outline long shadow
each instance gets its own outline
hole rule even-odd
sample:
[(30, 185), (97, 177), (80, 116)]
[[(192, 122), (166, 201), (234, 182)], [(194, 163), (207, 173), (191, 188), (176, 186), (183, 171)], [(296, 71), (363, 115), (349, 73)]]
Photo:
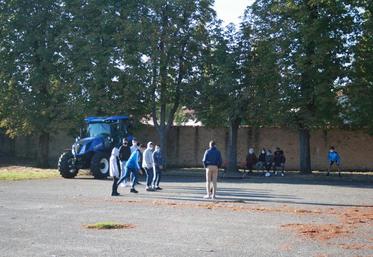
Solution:
[[(232, 179), (228, 178), (224, 179), (219, 179), (218, 182), (219, 182), (218, 187), (219, 187), (225, 183), (240, 184), (268, 184), (311, 185), (320, 185), (340, 187), (363, 188), (369, 189), (373, 187), (373, 175), (363, 175), (356, 177), (358, 175), (354, 175), (342, 177), (329, 177), (317, 175), (294, 175), (292, 174), (284, 177), (262, 177), (256, 176), (248, 177), (244, 179)], [(184, 177), (179, 175), (171, 175), (171, 176), (167, 174), (162, 176), (162, 182), (175, 183), (181, 183), (186, 185), (192, 183), (205, 183), (205, 177), (193, 176), (195, 177), (187, 176)], [(82, 180), (96, 180), (91, 176), (79, 176), (73, 179)], [(144, 185), (145, 178), (140, 176), (139, 181)], [(113, 181), (109, 177), (106, 181)], [(99, 181), (105, 181), (104, 179)]]
[[(349, 204), (342, 204), (328, 203), (306, 202), (299, 202), (284, 200), (279, 200), (257, 199), (252, 199), (248, 198), (244, 199), (231, 198), (227, 197), (219, 197), (215, 202), (220, 203), (218, 202), (229, 203), (234, 203), (253, 204), (257, 204), (258, 202), (267, 203), (287, 204), (302, 205), (320, 206), (329, 207), (348, 207), (352, 208), (357, 207), (361, 208), (362, 207), (366, 208), (369, 207), (373, 207), (373, 205), (369, 205)], [(201, 197), (196, 198), (188, 197), (167, 197), (162, 199), (172, 200), (187, 201), (196, 202), (194, 201), (201, 202), (208, 202), (212, 200), (206, 200)]]
[[(286, 198), (275, 194), (226, 194), (219, 191), (217, 200), (213, 202), (219, 203), (236, 203), (247, 204), (270, 203), (281, 204), (304, 205), (316, 206), (331, 207), (373, 207), (373, 205), (355, 204), (345, 204), (327, 203), (306, 201), (302, 201), (301, 202), (301, 198), (291, 197)], [(143, 198), (158, 200), (160, 199), (165, 200), (170, 200), (184, 202), (212, 202), (211, 200), (203, 199), (204, 192), (200, 192), (199, 190), (188, 190), (182, 195), (173, 195), (153, 194), (141, 195), (142, 199)], [(294, 201), (299, 199), (300, 201)]]
[[(265, 203), (287, 204), (320, 206), (333, 207), (373, 207), (373, 205), (355, 204), (341, 204), (320, 202), (304, 201), (304, 199), (293, 195), (281, 194), (273, 194), (271, 190), (223, 187), (225, 183), (218, 185), (218, 197), (217, 202), (240, 203), (246, 204)], [(199, 186), (188, 186), (184, 184), (182, 185), (167, 185), (163, 191), (153, 192), (143, 192), (143, 188), (140, 188), (140, 197), (150, 199), (162, 199), (179, 201), (202, 202), (206, 202), (210, 201), (202, 198), (205, 193), (205, 187)], [(166, 177), (162, 182), (175, 183), (190, 183), (201, 182), (201, 178), (186, 177), (188, 178), (176, 177)], [(279, 183), (280, 180), (284, 184), (301, 184), (294, 181), (288, 181), (293, 178), (275, 178), (272, 180), (265, 179), (257, 181), (250, 181), (250, 183)], [(92, 177), (78, 177), (75, 179), (84, 180), (96, 180)], [(112, 179), (107, 179), (106, 182), (112, 182)], [(315, 182), (314, 182), (309, 184), (320, 184)], [(240, 182), (244, 184), (249, 182)], [(143, 181), (141, 186), (144, 186)], [(234, 183), (237, 180), (233, 180)], [(368, 188), (372, 188), (369, 185)]]
[[(258, 189), (258, 190), (243, 189), (233, 188), (221, 187), (217, 189), (220, 196), (244, 197), (266, 197), (270, 196), (274, 198), (280, 198), (297, 199), (301, 199), (301, 198), (289, 195), (279, 194), (273, 195), (269, 193), (271, 191), (267, 190), (262, 190)], [(171, 189), (175, 192), (181, 191), (188, 192), (195, 194), (202, 195), (207, 191), (204, 187), (188, 187), (170, 186), (166, 187), (170, 189)]]
[[(248, 175), (245, 179), (237, 178), (219, 178), (218, 182), (222, 183), (247, 184), (280, 184), (317, 185), (336, 186), (341, 187), (364, 188), (373, 188), (373, 175), (342, 175), (342, 177), (339, 177), (334, 174), (328, 177), (324, 175), (307, 175), (291, 174), (287, 174), (285, 177), (277, 176), (266, 177), (262, 176), (252, 176)], [(169, 174), (165, 174), (162, 179), (163, 181), (168, 182), (180, 182), (187, 183), (204, 182), (205, 178), (199, 175), (193, 176), (186, 176)]]
[[(373, 207), (373, 205), (355, 204), (346, 204), (330, 203), (320, 202), (304, 201), (304, 199), (290, 195), (272, 194), (268, 192), (256, 192), (256, 190), (249, 190), (233, 188), (227, 188), (221, 187), (218, 191), (218, 195), (217, 202), (250, 204), (265, 203), (287, 204), (332, 207)], [(151, 199), (162, 199), (179, 201), (202, 202), (210, 202), (202, 198), (205, 193), (205, 189), (202, 187), (176, 187), (171, 186), (160, 193), (150, 193), (140, 197), (150, 198)]]

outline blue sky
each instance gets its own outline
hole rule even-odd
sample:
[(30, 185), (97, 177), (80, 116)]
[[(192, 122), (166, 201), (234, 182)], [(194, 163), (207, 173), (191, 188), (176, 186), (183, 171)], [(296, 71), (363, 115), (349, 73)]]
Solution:
[(238, 24), (240, 23), (240, 16), (243, 16), (245, 10), (247, 6), (252, 4), (255, 0), (215, 0), (215, 9), (219, 18), (223, 20), (224, 24), (225, 25), (226, 25), (231, 22)]

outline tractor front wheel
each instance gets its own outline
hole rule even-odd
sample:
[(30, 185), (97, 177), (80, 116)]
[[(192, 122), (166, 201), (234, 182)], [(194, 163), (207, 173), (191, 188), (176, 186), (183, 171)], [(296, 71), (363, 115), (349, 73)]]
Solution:
[(98, 152), (94, 154), (91, 160), (91, 167), (90, 167), (92, 175), (93, 175), (95, 179), (104, 179), (108, 177), (109, 173), (109, 159), (108, 155), (102, 152)]
[(73, 178), (77, 175), (78, 171), (78, 170), (75, 166), (74, 161), (74, 157), (72, 153), (70, 152), (64, 152), (60, 157), (58, 163), (58, 169), (62, 177), (67, 178)]

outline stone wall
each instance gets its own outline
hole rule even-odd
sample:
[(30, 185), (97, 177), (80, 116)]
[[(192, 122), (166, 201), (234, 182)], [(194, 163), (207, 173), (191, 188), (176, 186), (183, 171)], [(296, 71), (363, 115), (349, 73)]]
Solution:
[[(317, 130), (311, 132), (311, 150), (312, 168), (315, 170), (324, 170), (328, 167), (326, 157), (329, 146), (334, 144), (342, 158), (342, 165), (345, 170), (373, 170), (373, 137), (361, 131), (343, 130), (336, 129), (327, 131)], [(223, 128), (210, 129), (203, 127), (173, 127), (168, 140), (168, 163), (173, 166), (186, 167), (196, 167), (201, 166), (201, 159), (209, 141), (213, 139), (217, 142), (217, 146), (221, 151), (224, 159), (226, 159), (228, 140), (228, 130)], [(257, 129), (249, 127), (244, 127), (239, 129), (238, 138), (238, 161), (243, 162), (249, 146), (254, 147), (257, 152), (263, 147), (273, 149), (278, 146), (284, 150), (287, 158), (287, 169), (292, 170), (299, 170), (299, 145), (298, 134), (296, 130), (281, 128), (261, 128)], [(30, 158), (36, 158), (36, 153), (37, 141), (31, 137), (22, 137), (14, 140), (10, 140), (4, 137), (0, 137), (0, 153), (9, 152), (17, 157)], [(51, 137), (50, 148), (50, 154), (51, 164), (56, 164), (58, 157), (63, 150), (71, 148), (74, 138), (65, 134), (61, 133)], [(153, 127), (146, 127), (134, 135), (142, 142), (152, 141), (158, 143), (156, 131)]]

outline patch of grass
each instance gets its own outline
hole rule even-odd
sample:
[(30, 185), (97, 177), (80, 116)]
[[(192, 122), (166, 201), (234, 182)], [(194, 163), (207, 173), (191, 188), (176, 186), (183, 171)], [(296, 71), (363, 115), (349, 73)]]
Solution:
[(122, 224), (110, 222), (98, 222), (100, 223), (90, 224), (84, 225), (85, 228), (90, 229), (108, 230), (109, 229), (130, 229), (135, 227), (135, 225), (131, 224)]
[(48, 170), (36, 169), (24, 168), (26, 169), (16, 168), (14, 169), (10, 167), (8, 168), (1, 168), (0, 171), (0, 180), (13, 181), (23, 180), (38, 179), (45, 179), (58, 177), (60, 175), (54, 170)]

